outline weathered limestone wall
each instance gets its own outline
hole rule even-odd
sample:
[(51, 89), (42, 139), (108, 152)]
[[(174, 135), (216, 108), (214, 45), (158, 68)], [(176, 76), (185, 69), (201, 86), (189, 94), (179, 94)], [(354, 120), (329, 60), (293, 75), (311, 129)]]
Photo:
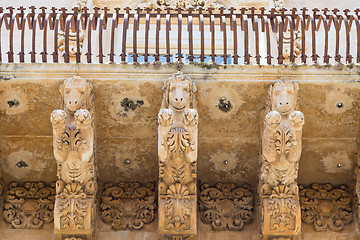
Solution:
[[(258, 177), (258, 163), (260, 140), (260, 126), (269, 84), (281, 79), (295, 80), (299, 85), (299, 109), (307, 116), (303, 134), (303, 151), (300, 163), (299, 183), (307, 185), (316, 182), (330, 182), (334, 184), (350, 184), (352, 178), (353, 164), (356, 158), (356, 143), (359, 119), (360, 68), (356, 66), (323, 67), (311, 66), (285, 67), (231, 66), (208, 69), (204, 67), (186, 66), (181, 70), (195, 80), (198, 89), (196, 93), (199, 115), (199, 178), (202, 182), (233, 181), (240, 183), (249, 183), (255, 187)], [(52, 131), (49, 117), (52, 110), (57, 108), (59, 103), (58, 87), (65, 79), (78, 74), (93, 84), (95, 93), (97, 144), (96, 154), (99, 167), (99, 178), (101, 182), (127, 180), (155, 181), (157, 177), (157, 116), (162, 96), (161, 88), (163, 81), (177, 71), (176, 67), (162, 66), (158, 69), (151, 66), (111, 65), (23, 64), (1, 65), (0, 100), (0, 133), (3, 139), (1, 143), (1, 161), (5, 182), (30, 180), (37, 181), (42, 180), (47, 182), (56, 180), (56, 168), (52, 150)]]
[[(308, 186), (312, 183), (330, 183), (334, 185), (346, 184), (350, 186), (356, 161), (360, 103), (360, 65), (345, 66), (341, 65), (329, 67), (309, 66), (236, 66), (187, 65), (180, 68), (196, 83), (199, 120), (198, 131), (198, 180), (203, 183), (230, 182), (250, 184), (255, 195), (259, 177), (259, 151), (261, 142), (260, 130), (263, 119), (267, 93), (269, 85), (279, 80), (295, 80), (300, 86), (298, 108), (307, 117), (303, 130), (303, 147), (300, 162), (298, 183)], [(52, 110), (57, 109), (59, 102), (59, 86), (65, 79), (77, 75), (87, 80), (93, 85), (95, 97), (96, 131), (96, 160), (98, 167), (98, 178), (100, 189), (107, 182), (131, 181), (154, 182), (158, 181), (157, 132), (157, 117), (162, 99), (161, 85), (178, 69), (175, 65), (156, 68), (152, 66), (135, 65), (15, 64), (1, 64), (0, 71), (0, 163), (6, 188), (10, 182), (41, 181), (49, 182), (57, 180), (56, 167), (52, 146), (52, 129), (49, 117)], [(97, 239), (119, 239), (122, 235), (126, 239), (154, 239), (157, 234), (157, 215), (155, 221), (140, 231), (114, 232), (98, 218), (98, 226)], [(211, 226), (203, 224), (199, 218), (199, 239), (236, 238), (260, 239), (256, 220), (240, 232), (211, 232)], [(303, 225), (301, 239), (343, 239), (357, 239), (357, 231), (354, 223), (345, 227), (341, 233), (314, 233), (311, 225)], [(48, 224), (41, 231), (14, 230), (1, 219), (0, 224), (0, 240), (9, 240), (27, 233), (30, 239), (41, 239), (48, 235), (51, 240), (52, 224)]]

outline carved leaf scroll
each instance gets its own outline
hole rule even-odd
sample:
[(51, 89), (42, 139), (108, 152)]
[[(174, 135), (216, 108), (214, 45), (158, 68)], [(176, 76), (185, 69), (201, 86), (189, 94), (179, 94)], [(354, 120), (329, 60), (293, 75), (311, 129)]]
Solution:
[(235, 183), (217, 183), (213, 188), (208, 184), (202, 184), (199, 201), (202, 222), (213, 224), (212, 225), (213, 230), (218, 231), (231, 230), (238, 231), (243, 229), (244, 225), (252, 222), (253, 216), (254, 198), (249, 185), (245, 185), (239, 188)]
[(42, 182), (25, 182), (24, 185), (20, 185), (16, 182), (9, 183), (9, 190), (5, 193), (4, 211), (3, 215), (5, 221), (11, 224), (15, 229), (23, 229), (27, 228), (32, 229), (38, 229), (42, 227), (44, 223), (49, 223), (53, 221), (53, 215), (55, 196), (56, 193), (55, 188), (55, 183), (48, 185)]
[(316, 231), (324, 231), (328, 229), (335, 231), (339, 231), (343, 230), (344, 226), (351, 223), (353, 220), (353, 216), (351, 204), (351, 196), (346, 186), (342, 184), (339, 188), (335, 188), (330, 184), (320, 184), (316, 183), (311, 185), (311, 188), (306, 188), (303, 186), (299, 185), (300, 192), (299, 192), (302, 214), (302, 222), (309, 224), (313, 224)]
[(141, 229), (144, 225), (153, 221), (155, 216), (154, 212), (156, 208), (154, 184), (150, 183), (147, 183), (143, 185), (139, 183), (132, 183), (122, 182), (117, 185), (114, 185), (110, 183), (105, 184), (104, 190), (101, 197), (101, 206), (102, 218), (105, 223), (111, 224), (114, 230), (127, 230), (125, 229), (134, 230)]

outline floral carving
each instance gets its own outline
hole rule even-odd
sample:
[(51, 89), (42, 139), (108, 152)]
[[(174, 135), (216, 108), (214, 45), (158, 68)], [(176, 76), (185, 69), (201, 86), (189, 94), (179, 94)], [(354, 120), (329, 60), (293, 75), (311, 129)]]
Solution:
[(53, 221), (53, 215), (55, 196), (55, 183), (53, 183), (49, 186), (42, 182), (27, 182), (21, 186), (16, 182), (9, 183), (9, 190), (5, 193), (4, 211), (3, 215), (5, 221), (11, 224), (15, 229), (23, 229), (27, 228), (32, 229), (38, 229), (42, 227), (44, 223), (49, 223)]
[(294, 109), (297, 103), (298, 87), (296, 83), (288, 81), (280, 81), (269, 87), (267, 105), (265, 113), (264, 130), (262, 136), (262, 150), (259, 194), (261, 198), (260, 208), (262, 213), (263, 235), (272, 235), (282, 237), (286, 236), (291, 236), (300, 234), (301, 221), (300, 218), (300, 208), (297, 183), (298, 167), (302, 149), (302, 128), (305, 122), (303, 113)]
[(346, 186), (342, 184), (339, 188), (335, 188), (330, 184), (318, 184), (316, 183), (311, 185), (311, 188), (304, 188), (304, 186), (299, 186), (300, 190), (299, 194), (300, 198), (302, 214), (302, 222), (309, 224), (313, 224), (316, 231), (324, 231), (328, 229), (335, 231), (341, 231), (344, 227), (344, 225), (350, 224), (353, 219), (351, 204), (351, 196)]
[(209, 8), (213, 8), (217, 9), (218, 8), (223, 7), (223, 5), (216, 2), (218, 1), (214, 0), (147, 0), (146, 2), (140, 5), (140, 7), (146, 8), (147, 7), (156, 9), (157, 8), (165, 9), (165, 8), (169, 7), (173, 9), (181, 8), (183, 9), (187, 9), (191, 8), (195, 9), (200, 8), (208, 9)]
[(64, 234), (76, 234), (76, 229), (83, 229), (87, 234), (91, 234), (91, 219), (94, 218), (93, 213), (93, 204), (97, 189), (96, 176), (96, 167), (94, 159), (94, 106), (92, 85), (85, 80), (77, 76), (75, 76), (64, 81), (60, 88), (60, 109), (52, 111), (51, 120), (53, 128), (53, 143), (54, 155), (57, 162), (57, 172), (59, 180), (57, 181), (56, 188), (57, 194), (55, 208), (55, 228), (57, 233)]
[(196, 173), (197, 151), (197, 132), (198, 114), (196, 108), (196, 103), (194, 93), (196, 89), (195, 85), (190, 78), (180, 72), (172, 76), (169, 80), (164, 83), (164, 94), (162, 106), (158, 116), (159, 126), (158, 131), (159, 135), (158, 140), (159, 172), (159, 234), (168, 238), (183, 237), (196, 234)]
[(109, 184), (111, 183), (105, 184), (105, 187), (101, 197), (101, 206), (102, 218), (105, 223), (111, 224), (114, 230), (124, 230), (128, 229), (132, 230), (137, 229), (141, 229), (143, 225), (153, 221), (155, 215), (154, 211), (156, 207), (154, 186), (151, 182), (144, 185), (137, 183), (130, 183), (122, 182), (117, 185)]
[(59, 194), (57, 203), (59, 206), (59, 212), (61, 229), (85, 229), (85, 220), (87, 213), (87, 209), (89, 208), (87, 196), (82, 188), (80, 184), (74, 183), (66, 185), (63, 192)]
[(253, 200), (254, 200), (252, 192), (250, 190), (250, 186), (246, 185), (239, 187), (234, 183), (217, 183), (214, 188), (207, 184), (203, 184), (201, 187), (201, 191), (199, 201), (202, 221), (206, 223), (211, 223), (213, 230), (219, 231), (230, 230), (238, 231), (243, 229), (244, 225), (252, 222), (253, 218)]
[(291, 190), (283, 185), (281, 185), (274, 188), (272, 194), (271, 194), (267, 203), (267, 208), (270, 214), (270, 231), (279, 232), (294, 231), (298, 231), (297, 227), (297, 223), (298, 219), (297, 219), (300, 208), (298, 197), (295, 195), (291, 194)]

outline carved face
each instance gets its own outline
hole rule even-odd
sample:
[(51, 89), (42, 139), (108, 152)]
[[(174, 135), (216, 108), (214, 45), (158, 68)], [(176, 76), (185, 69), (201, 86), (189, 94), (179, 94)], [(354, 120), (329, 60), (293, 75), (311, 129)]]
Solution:
[(169, 88), (169, 102), (170, 104), (174, 109), (179, 111), (182, 110), (189, 105), (190, 101), (190, 89), (191, 87), (189, 81), (181, 81), (176, 80), (171, 82)]
[(165, 90), (162, 108), (171, 108), (176, 111), (181, 111), (186, 108), (193, 108), (195, 104), (194, 93), (196, 90), (195, 84), (187, 76), (180, 72), (173, 75), (169, 80), (165, 82), (163, 89)]
[(281, 115), (285, 115), (288, 114), (294, 110), (296, 103), (297, 99), (297, 95), (298, 85), (295, 83), (282, 81), (275, 84), (271, 89), (272, 110), (278, 111)]
[(60, 88), (60, 93), (62, 97), (62, 103), (67, 110), (71, 113), (75, 113), (78, 109), (84, 108), (85, 109), (89, 107), (88, 104), (90, 97), (92, 93), (92, 88), (90, 84), (86, 82), (87, 81), (78, 77), (72, 77), (74, 78), (67, 79)]

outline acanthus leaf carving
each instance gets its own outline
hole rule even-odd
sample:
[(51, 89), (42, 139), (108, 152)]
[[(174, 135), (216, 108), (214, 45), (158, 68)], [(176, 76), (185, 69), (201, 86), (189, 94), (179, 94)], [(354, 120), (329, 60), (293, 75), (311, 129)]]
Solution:
[(154, 185), (155, 184), (149, 183), (142, 185), (139, 183), (130, 183), (122, 182), (117, 185), (109, 184), (111, 183), (105, 184), (104, 190), (101, 197), (102, 202), (101, 203), (102, 220), (106, 223), (111, 224), (114, 230), (127, 230), (125, 229), (134, 230), (141, 229), (144, 225), (153, 221), (155, 216), (154, 211), (156, 207)]
[(73, 230), (80, 229), (84, 229), (86, 224), (85, 223), (85, 218), (86, 218), (89, 206), (89, 200), (83, 189), (80, 184), (76, 183), (71, 183), (65, 186), (64, 191), (57, 196), (57, 203), (59, 207), (58, 210), (60, 219), (60, 223), (61, 229), (69, 229)]
[(26, 182), (21, 186), (16, 182), (9, 183), (9, 189), (5, 195), (4, 210), (3, 214), (4, 220), (12, 225), (15, 229), (23, 229), (27, 228), (32, 229), (38, 229), (42, 227), (44, 223), (49, 223), (53, 221), (53, 215), (55, 196), (55, 183), (48, 185), (42, 182)]
[(197, 143), (197, 132), (198, 114), (196, 108), (196, 103), (194, 93), (196, 89), (195, 85), (190, 78), (180, 72), (172, 76), (169, 80), (164, 83), (164, 94), (162, 106), (158, 116), (159, 127), (158, 130), (159, 135), (158, 142), (159, 168), (159, 234), (165, 238), (184, 237), (188, 235), (192, 236), (196, 235), (196, 196), (197, 192), (196, 183)]
[(218, 231), (231, 230), (238, 231), (243, 229), (244, 225), (252, 222), (253, 216), (254, 198), (249, 185), (245, 185), (239, 188), (235, 183), (217, 183), (213, 188), (208, 184), (202, 184), (199, 201), (202, 222), (213, 224), (212, 225), (213, 230)]
[(262, 136), (262, 150), (259, 188), (261, 217), (262, 221), (262, 232), (264, 236), (270, 235), (282, 237), (289, 236), (294, 236), (300, 234), (301, 223), (300, 210), (297, 181), (298, 169), (302, 148), (302, 128), (305, 122), (303, 113), (294, 109), (297, 105), (298, 89), (298, 84), (290, 81), (280, 81), (269, 87), (267, 103), (265, 114), (264, 128)]
[(330, 184), (320, 184), (316, 183), (311, 185), (311, 188), (306, 188), (301, 185), (299, 186), (300, 192), (299, 192), (302, 214), (302, 222), (309, 224), (313, 224), (316, 231), (325, 231), (329, 229), (333, 231), (339, 231), (343, 230), (344, 226), (351, 223), (353, 219), (353, 215), (351, 205), (351, 196), (346, 186), (342, 184), (339, 188), (335, 188)]

